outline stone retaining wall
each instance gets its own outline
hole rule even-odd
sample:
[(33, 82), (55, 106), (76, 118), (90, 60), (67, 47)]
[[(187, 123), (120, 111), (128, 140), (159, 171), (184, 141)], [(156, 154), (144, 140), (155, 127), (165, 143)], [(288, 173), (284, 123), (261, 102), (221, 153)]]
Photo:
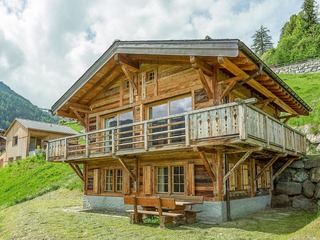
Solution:
[[(274, 187), (272, 199), (272, 207), (290, 207), (306, 209), (319, 209), (320, 205), (320, 159), (316, 160), (303, 160), (295, 161), (279, 175), (276, 179), (274, 183)], [(279, 168), (279, 163), (274, 166), (275, 169)]]
[(274, 72), (278, 74), (281, 73), (294, 74), (305, 73), (320, 72), (320, 60), (315, 61), (311, 61), (310, 59), (310, 61), (299, 63), (297, 63), (290, 65), (278, 67), (276, 66), (270, 66), (270, 67)]

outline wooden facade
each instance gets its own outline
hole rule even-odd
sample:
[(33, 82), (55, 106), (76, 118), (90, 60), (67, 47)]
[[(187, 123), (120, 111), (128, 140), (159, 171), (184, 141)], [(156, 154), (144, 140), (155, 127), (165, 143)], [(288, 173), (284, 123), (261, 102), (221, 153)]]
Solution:
[[(77, 133), (68, 127), (54, 125), (56, 124), (50, 124), (28, 120), (22, 119), (15, 119), (3, 136), (7, 137), (6, 138), (6, 150), (3, 156), (3, 166), (4, 166), (11, 162), (26, 158), (28, 156), (34, 155), (37, 150), (44, 149), (47, 147), (47, 141), (76, 134)], [(32, 124), (32, 127), (28, 126)], [(47, 128), (43, 128), (44, 125)], [(64, 131), (66, 127), (67, 131)], [(59, 130), (55, 128), (58, 127)], [(61, 127), (63, 129), (61, 132)]]
[[(78, 119), (87, 130), (84, 134), (49, 141), (47, 151), (47, 160), (54, 162), (67, 162), (84, 182), (85, 195), (102, 196), (114, 196), (135, 195), (139, 196), (172, 195), (204, 196), (206, 201), (224, 201), (228, 192), (231, 199), (253, 197), (270, 193), (273, 180), (289, 163), (302, 157), (306, 150), (305, 136), (285, 124), (288, 119), (300, 115), (307, 115), (311, 109), (295, 93), (239, 40), (185, 40), (183, 41), (159, 41), (115, 42), (105, 53), (66, 93), (51, 109), (57, 115)], [(276, 161), (283, 161), (283, 167), (276, 173), (272, 172), (272, 164)]]

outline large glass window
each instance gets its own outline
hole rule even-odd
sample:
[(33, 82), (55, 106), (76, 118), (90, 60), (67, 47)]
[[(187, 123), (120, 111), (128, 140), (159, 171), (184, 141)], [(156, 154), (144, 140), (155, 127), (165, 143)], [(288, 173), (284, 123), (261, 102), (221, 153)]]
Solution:
[(106, 170), (105, 173), (105, 179), (106, 183), (105, 186), (105, 190), (108, 192), (112, 192), (113, 190), (113, 170)]
[[(175, 117), (166, 119), (162, 119), (152, 122), (151, 139), (152, 145), (162, 145), (174, 143), (180, 143), (184, 142), (184, 136), (185, 132), (184, 128), (185, 128), (184, 116)], [(149, 108), (149, 119), (154, 119), (182, 113), (187, 112), (192, 110), (192, 97), (186, 97), (179, 99), (173, 100), (169, 100), (166, 102)]]
[(180, 166), (177, 166), (173, 167), (173, 192), (176, 193), (183, 193), (184, 191), (184, 167)]
[[(115, 116), (108, 118), (106, 118), (104, 122), (104, 126), (105, 128), (118, 127), (116, 131), (116, 139), (119, 140), (114, 143), (116, 144), (118, 149), (121, 149), (132, 148), (132, 144), (131, 144), (133, 140), (132, 137), (133, 135), (132, 130), (133, 130), (132, 126), (121, 127), (121, 126), (133, 123), (133, 112), (131, 111), (129, 112), (121, 113)], [(111, 143), (112, 138), (111, 135), (112, 131), (108, 131), (107, 134), (105, 141), (106, 141), (105, 145), (107, 146), (111, 146), (112, 141)], [(107, 147), (105, 151), (109, 152), (111, 151), (111, 147)]]

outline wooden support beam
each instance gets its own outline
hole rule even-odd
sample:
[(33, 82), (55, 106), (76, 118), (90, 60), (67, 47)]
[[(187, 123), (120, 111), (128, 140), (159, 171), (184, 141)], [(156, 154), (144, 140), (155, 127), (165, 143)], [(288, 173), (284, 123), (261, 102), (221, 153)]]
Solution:
[(262, 110), (270, 103), (275, 101), (275, 98), (270, 98), (262, 100), (261, 100), (256, 103), (257, 105), (261, 105), (258, 107)]
[(70, 101), (65, 104), (80, 112), (85, 112), (85, 113), (90, 111), (92, 109), (88, 108), (90, 107), (86, 105), (73, 102), (70, 102)]
[(250, 177), (249, 181), (250, 187), (250, 197), (255, 197), (256, 193), (255, 176), (256, 167), (255, 169), (255, 160), (254, 158), (250, 158)]
[(290, 114), (292, 115), (282, 116), (278, 118), (280, 119), (284, 119), (283, 123), (286, 124), (290, 119), (290, 118), (299, 116), (295, 114)]
[(76, 116), (78, 120), (81, 124), (81, 126), (82, 124), (85, 128), (86, 126), (85, 118), (84, 120), (79, 113), (74, 107), (70, 107), (70, 108)]
[(234, 77), (220, 81), (218, 83), (219, 85), (223, 85), (231, 83), (231, 82), (244, 80), (246, 78), (243, 76), (237, 76), (235, 77)]
[(297, 159), (295, 158), (291, 158), (293, 159), (289, 159), (276, 173), (272, 176), (272, 180), (276, 180), (274, 179), (286, 169), (284, 168), (286, 168), (295, 160)]
[(138, 61), (128, 58), (130, 57), (125, 56), (122, 54), (115, 54), (114, 58), (115, 62), (119, 65), (124, 66), (132, 72), (138, 72), (140, 67)]
[(134, 175), (123, 161), (122, 159), (118, 157), (119, 158), (117, 158), (120, 163), (129, 174), (131, 178), (135, 181), (137, 181), (137, 177)]
[(275, 163), (277, 159), (278, 161), (279, 157), (285, 156), (283, 155), (277, 155), (273, 157), (264, 167), (261, 171), (262, 172), (260, 172), (255, 176), (255, 180), (256, 180), (261, 177), (264, 172), (274, 164), (274, 161)]
[(136, 83), (135, 83), (133, 75), (131, 74), (125, 65), (121, 65), (121, 67), (125, 75), (130, 82), (134, 89), (137, 90), (138, 90)]
[(234, 87), (236, 85), (237, 81), (233, 81), (229, 83), (229, 84), (225, 89), (220, 97), (220, 99), (222, 99), (226, 97)]
[(203, 72), (202, 68), (199, 68), (195, 70), (197, 71), (197, 72), (200, 80), (207, 94), (209, 99), (213, 99), (213, 95), (212, 90), (210, 87), (209, 83), (208, 83), (206, 78)]
[(203, 60), (198, 57), (194, 56), (190, 56), (190, 61), (192, 65), (193, 68), (197, 70), (197, 69), (201, 68), (205, 74), (209, 75), (207, 76), (212, 76), (213, 74), (213, 66), (210, 65)]
[[(251, 79), (246, 83), (262, 94), (268, 98), (275, 98), (275, 103), (280, 107), (289, 113), (293, 114), (297, 114), (297, 112), (285, 103), (278, 97), (273, 93), (254, 79)], [(251, 77), (245, 72), (237, 66), (231, 62), (228, 58), (224, 57), (218, 57), (218, 63), (223, 67), (236, 76), (244, 76), (247, 78)]]
[(206, 169), (213, 182), (216, 182), (216, 177), (208, 161), (204, 152), (198, 149), (197, 149), (200, 155), (200, 157), (202, 161), (203, 162)]
[(218, 201), (223, 201), (224, 190), (224, 186), (223, 175), (224, 175), (223, 168), (224, 170), (223, 161), (223, 156), (224, 156), (218, 148), (216, 155), (215, 153), (216, 159), (217, 166), (216, 164), (217, 172), (216, 170), (217, 176), (217, 194), (215, 200)]
[(225, 183), (226, 181), (237, 169), (240, 165), (241, 164), (255, 151), (251, 150), (247, 152), (246, 152), (234, 166), (233, 168), (229, 170), (229, 172), (225, 175), (223, 180), (224, 180)]
[(77, 175), (84, 183), (85, 181), (84, 176), (79, 166), (77, 165), (74, 166), (72, 163), (68, 163), (69, 165)]

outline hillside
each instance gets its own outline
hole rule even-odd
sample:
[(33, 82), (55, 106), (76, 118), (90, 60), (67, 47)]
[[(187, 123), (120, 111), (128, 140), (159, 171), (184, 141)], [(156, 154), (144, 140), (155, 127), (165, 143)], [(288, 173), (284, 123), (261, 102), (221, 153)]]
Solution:
[(31, 103), (31, 102), (15, 92), (2, 82), (0, 82), (0, 128), (7, 129), (11, 123), (15, 118), (20, 118), (32, 120), (45, 122), (52, 123), (57, 123), (60, 118), (51, 116), (49, 113), (43, 111), (39, 108)]
[(66, 164), (61, 164), (49, 163), (45, 161), (44, 156), (33, 156), (21, 161), (14, 162), (0, 170), (0, 191), (1, 195), (0, 200), (0, 209), (20, 203), (34, 198), (47, 192), (55, 190), (61, 187), (72, 189), (76, 188), (78, 189), (82, 189), (82, 183), (70, 167)]
[(308, 124), (312, 124), (316, 126), (320, 126), (320, 111), (319, 113), (320, 105), (320, 100), (319, 96), (320, 90), (320, 73), (311, 73), (307, 74), (278, 74), (300, 97), (313, 109), (309, 116), (304, 116), (297, 118), (292, 118), (288, 123), (289, 125), (294, 126), (300, 126)]

